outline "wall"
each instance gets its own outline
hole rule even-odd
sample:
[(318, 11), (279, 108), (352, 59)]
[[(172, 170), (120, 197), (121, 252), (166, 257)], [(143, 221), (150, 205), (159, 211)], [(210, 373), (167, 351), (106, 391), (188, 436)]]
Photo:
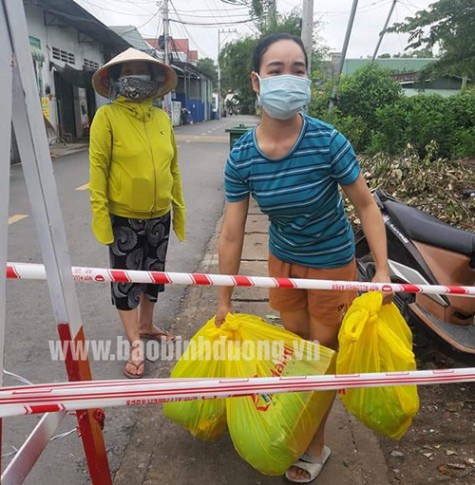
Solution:
[[(75, 62), (68, 65), (76, 69), (83, 69), (84, 59), (94, 62), (101, 66), (104, 62), (104, 58), (101, 45), (95, 41), (79, 42), (79, 32), (73, 27), (62, 27), (51, 25), (45, 26), (44, 11), (40, 8), (27, 3), (25, 9), (29, 34), (34, 37), (40, 39), (42, 51), (46, 59), (41, 68), (41, 74), (43, 79), (42, 90), (39, 94), (43, 99), (44, 109), (49, 109), (51, 123), (58, 133), (60, 132), (58, 125), (59, 121), (54, 79), (54, 74), (49, 68), (50, 61), (61, 66), (65, 65), (64, 61), (53, 58), (52, 48), (55, 47), (71, 53), (75, 55)], [(87, 110), (86, 89), (73, 86), (75, 125), (76, 123), (76, 133), (72, 133), (74, 137), (81, 137), (84, 133), (88, 117), (84, 112), (84, 105)], [(50, 96), (46, 95), (46, 88), (50, 88)]]

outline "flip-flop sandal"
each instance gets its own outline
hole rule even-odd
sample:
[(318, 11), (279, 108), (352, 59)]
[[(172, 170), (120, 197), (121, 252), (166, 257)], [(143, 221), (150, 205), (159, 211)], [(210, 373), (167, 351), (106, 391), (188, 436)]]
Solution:
[(170, 332), (163, 330), (159, 331), (161, 332), (149, 334), (148, 333), (140, 334), (140, 338), (146, 339), (149, 340), (153, 340), (161, 343), (168, 342), (174, 342), (176, 341), (176, 337), (172, 334)]
[[(285, 474), (287, 480), (293, 483), (309, 483), (313, 481), (317, 478), (331, 454), (331, 450), (328, 446), (324, 446), (323, 453), (321, 458), (316, 458), (306, 452), (290, 467)], [(311, 476), (308, 478), (294, 478), (290, 476), (290, 468), (293, 467), (298, 468), (307, 472)]]
[[(130, 360), (128, 360), (125, 367), (124, 366), (123, 372), (125, 376), (131, 379), (139, 379), (143, 377), (145, 372), (145, 363), (144, 359), (137, 364)], [(144, 371), (140, 374), (134, 374), (127, 371), (126, 368), (127, 364), (129, 364), (133, 366), (138, 370), (141, 366), (144, 366)]]

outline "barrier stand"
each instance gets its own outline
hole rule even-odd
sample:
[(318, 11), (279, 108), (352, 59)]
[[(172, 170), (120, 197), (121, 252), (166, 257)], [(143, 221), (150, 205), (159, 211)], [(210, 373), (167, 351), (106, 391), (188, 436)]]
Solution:
[[(7, 259), (7, 238), (9, 194), (10, 161), (11, 129), (11, 112), (12, 106), (11, 99), (7, 95), (7, 100), (2, 109), (4, 116), (0, 117), (0, 228), (5, 228), (5, 230), (0, 230), (0, 265), (5, 264)], [(0, 278), (0, 386), (3, 386), (3, 371), (4, 345), (6, 310), (6, 280), (5, 273), (1, 271)], [(0, 89), (6, 88), (2, 91), (11, 92), (12, 80), (12, 72), (11, 68), (4, 69), (0, 68)], [(3, 6), (0, 9), (0, 46), (9, 45), (9, 41), (8, 32), (1, 21)], [(11, 58), (4, 50), (0, 49), (0, 66), (11, 63)], [(2, 419), (0, 417), (0, 470), (1, 468)], [(5, 163), (1, 163), (2, 159)]]
[[(0, 263), (5, 262), (7, 225), (5, 213), (8, 208), (8, 196), (10, 148), (10, 126), (12, 122), (18, 145), (20, 157), (46, 272), (49, 290), (60, 339), (63, 344), (84, 341), (84, 336), (67, 246), (67, 242), (48, 145), (29, 47), (28, 32), (23, 3), (17, 0), (0, 0), (0, 88), (4, 98), (0, 115), (0, 198), (0, 222), (2, 226), (0, 245)], [(2, 485), (17, 484), (23, 482), (66, 413), (45, 414), (1, 476)], [(99, 416), (95, 409), (75, 411), (92, 483), (96, 485), (108, 485), (112, 483)], [(74, 360), (69, 352), (65, 361), (68, 378), (72, 381), (91, 380), (89, 360)], [(5, 309), (5, 280), (2, 274), (0, 292), (0, 358), (3, 352)]]

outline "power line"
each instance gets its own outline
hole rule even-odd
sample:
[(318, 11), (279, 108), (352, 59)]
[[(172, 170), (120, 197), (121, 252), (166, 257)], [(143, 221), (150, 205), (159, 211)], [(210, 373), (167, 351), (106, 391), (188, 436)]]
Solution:
[(197, 23), (179, 20), (174, 19), (170, 19), (171, 23), (172, 22), (188, 25), (201, 26), (203, 27), (208, 26), (224, 26), (231, 25), (240, 24), (257, 21), (258, 20), (262, 18), (260, 17), (256, 17), (250, 19), (238, 21), (221, 22), (215, 23)]
[[(193, 10), (193, 12), (198, 13), (211, 13), (217, 10), (216, 9), (210, 8), (209, 5), (207, 9), (203, 9)], [(223, 13), (229, 13), (238, 11), (241, 12), (241, 7), (238, 9), (229, 9), (223, 8), (218, 10), (225, 12)], [(190, 11), (185, 11), (178, 9), (175, 10), (179, 13), (182, 14)], [(249, 8), (244, 11), (249, 12)], [(120, 1), (118, 0), (113, 0), (116, 1)], [(206, 5), (208, 5), (207, 2)]]
[[(199, 45), (193, 38), (188, 30), (184, 24), (183, 27), (189, 38), (193, 43), (198, 51), (203, 55), (204, 53), (204, 57), (211, 57), (199, 47)], [(169, 0), (175, 13), (178, 18), (179, 19), (181, 18), (180, 17), (176, 11), (175, 5), (174, 5), (173, 1)], [(176, 20), (170, 19), (169, 18), (170, 22), (174, 22), (178, 23), (185, 24), (185, 22), (178, 21)]]
[[(91, 6), (91, 7), (98, 8), (103, 11), (114, 12), (112, 13), (117, 13), (117, 10), (109, 9), (105, 7), (100, 6), (87, 0), (80, 0), (81, 2)], [(145, 17), (150, 15), (152, 13), (148, 12), (150, 13), (144, 14), (135, 13), (132, 15), (137, 16), (141, 16)]]
[[(217, 20), (219, 18), (214, 15), (204, 15), (204, 16), (186, 13), (180, 13), (181, 16), (187, 16), (195, 18), (213, 18)], [(230, 15), (219, 15), (223, 18), (243, 17), (249, 17), (249, 14), (234, 14)]]

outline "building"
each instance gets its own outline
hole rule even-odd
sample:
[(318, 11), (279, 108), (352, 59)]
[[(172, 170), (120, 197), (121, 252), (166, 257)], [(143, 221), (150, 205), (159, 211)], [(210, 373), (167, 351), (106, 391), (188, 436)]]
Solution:
[(181, 102), (182, 109), (186, 109), (194, 122), (198, 122), (207, 121), (212, 119), (213, 100), (212, 89), (212, 81), (192, 64), (185, 62), (175, 61), (171, 64), (178, 76), (178, 84), (172, 96), (172, 100)]
[(129, 47), (129, 43), (102, 23), (72, 0), (25, 0), (24, 4), (28, 29), (30, 37), (30, 46), (36, 77), (38, 92), (42, 105), (50, 143), (57, 141), (70, 141), (80, 139), (88, 135), (89, 127), (97, 107), (101, 102), (92, 88), (91, 79), (93, 72), (115, 55)]
[(108, 27), (119, 35), (134, 48), (150, 55), (154, 57), (161, 58), (157, 54), (157, 52), (155, 48), (143, 38), (135, 26), (129, 26), (110, 26)]
[[(178, 79), (178, 83), (176, 88), (172, 95), (172, 101), (181, 103), (181, 109), (186, 110), (187, 114), (193, 122), (198, 122), (207, 121), (213, 118), (213, 105), (212, 82), (209, 78), (196, 67), (198, 56), (198, 51), (189, 49), (189, 39), (176, 39), (169, 37), (168, 45), (170, 56), (170, 63), (177, 73)], [(154, 47), (159, 55), (163, 53), (164, 44), (163, 35), (156, 39), (144, 39), (153, 47)]]
[[(438, 94), (445, 97), (461, 93), (463, 82), (461, 77), (446, 75), (432, 75), (427, 68), (436, 62), (438, 58), (376, 58), (374, 63), (391, 72), (392, 77), (400, 83), (403, 93), (407, 96), (413, 96), (419, 94)], [(346, 59), (343, 64), (342, 75), (351, 75), (363, 67), (372, 63), (371, 58), (361, 59)], [(341, 54), (337, 53), (331, 53), (331, 63), (330, 63), (333, 75), (337, 72), (337, 68), (341, 58)]]
[[(438, 59), (434, 58), (376, 58), (374, 63), (383, 68), (391, 71), (396, 75), (400, 76), (407, 75), (412, 75), (415, 73), (420, 73), (431, 64), (435, 63)], [(371, 57), (366, 59), (347, 59), (344, 61), (342, 73), (344, 75), (349, 75), (354, 73), (358, 70), (367, 65), (372, 63)]]
[[(175, 39), (170, 36), (168, 44), (168, 49), (171, 59), (170, 59), (172, 63), (175, 60), (195, 65), (198, 59), (198, 51), (190, 49), (189, 43), (189, 39)], [(153, 39), (149, 38), (145, 39), (149, 44), (159, 52), (164, 52), (164, 43), (163, 36), (161, 36), (157, 39)]]

